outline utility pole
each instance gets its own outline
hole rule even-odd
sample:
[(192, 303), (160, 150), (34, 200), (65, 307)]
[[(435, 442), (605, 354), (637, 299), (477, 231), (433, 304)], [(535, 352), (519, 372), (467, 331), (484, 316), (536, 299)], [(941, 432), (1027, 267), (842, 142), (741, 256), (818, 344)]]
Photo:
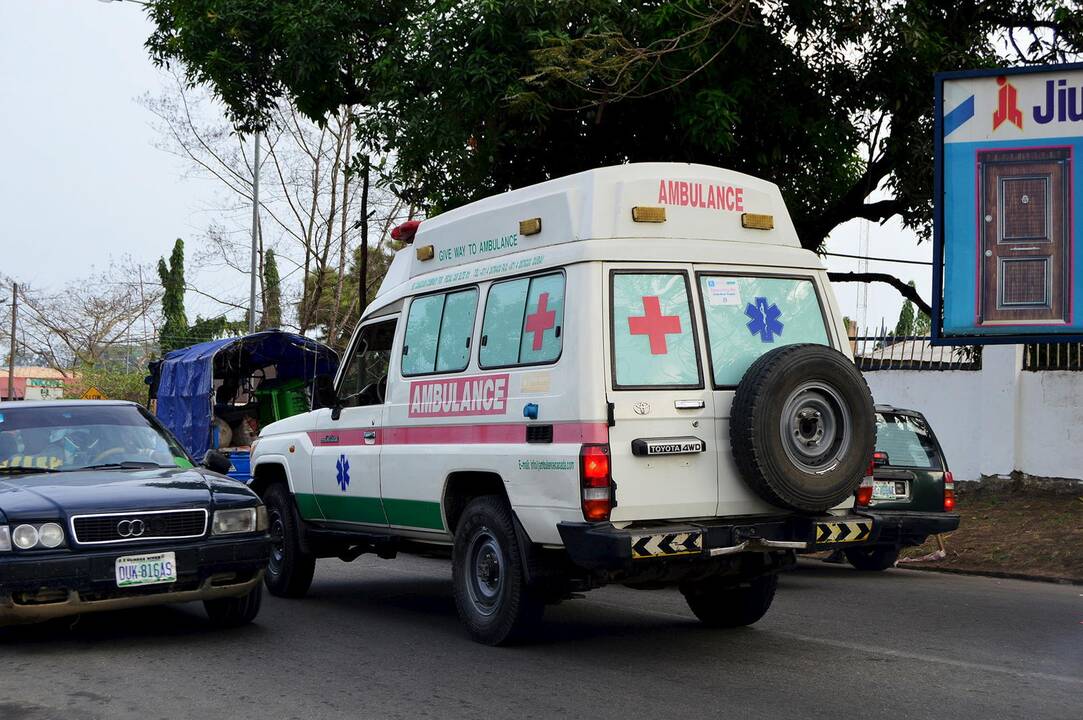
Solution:
[(256, 331), (256, 304), (258, 244), (257, 239), (258, 235), (259, 183), (260, 143), (260, 135), (258, 130), (255, 135), (253, 174), (253, 204), (251, 252), (250, 287), (250, 300), (248, 330), (250, 334)]
[(11, 325), (10, 340), (10, 348), (8, 374), (7, 389), (7, 400), (14, 400), (14, 378), (16, 347), (17, 299), (18, 286), (13, 281), (12, 289)]

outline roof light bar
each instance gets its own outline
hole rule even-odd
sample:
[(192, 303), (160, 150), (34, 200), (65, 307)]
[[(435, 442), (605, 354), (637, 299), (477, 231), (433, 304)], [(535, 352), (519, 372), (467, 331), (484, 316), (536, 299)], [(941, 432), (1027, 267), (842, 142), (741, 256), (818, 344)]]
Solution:
[(637, 206), (632, 208), (632, 217), (634, 222), (661, 223), (666, 221), (666, 211), (665, 207), (651, 207)]
[(774, 229), (773, 215), (769, 214), (743, 213), (741, 217), (742, 227), (749, 229), (770, 230)]
[(519, 221), (519, 234), (525, 236), (535, 235), (541, 232), (542, 228), (542, 219), (539, 217), (525, 220)]

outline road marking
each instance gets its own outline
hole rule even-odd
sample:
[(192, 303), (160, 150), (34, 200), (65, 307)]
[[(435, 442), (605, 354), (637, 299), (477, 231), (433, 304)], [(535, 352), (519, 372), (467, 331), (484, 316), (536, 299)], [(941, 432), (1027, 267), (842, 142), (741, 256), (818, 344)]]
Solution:
[[(778, 630), (764, 629), (763, 632), (773, 635), (803, 642), (828, 646), (840, 649), (951, 666), (967, 670), (998, 673), (1026, 679), (1035, 679), (1059, 682), (1083, 686), (1083, 678), (1036, 672), (1023, 671), (1001, 666), (977, 663), (931, 655), (896, 650), (889, 648), (805, 635)], [(594, 600), (590, 603), (645, 615), (662, 616), (687, 620), (694, 620), (693, 615), (654, 610), (642, 610), (615, 603)]]

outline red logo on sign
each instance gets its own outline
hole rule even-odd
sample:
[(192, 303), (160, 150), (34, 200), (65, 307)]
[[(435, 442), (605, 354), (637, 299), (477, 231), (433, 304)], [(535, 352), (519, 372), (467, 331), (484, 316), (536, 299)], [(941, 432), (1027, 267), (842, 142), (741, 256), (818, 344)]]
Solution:
[(645, 316), (628, 317), (629, 331), (632, 335), (648, 335), (651, 354), (656, 355), (668, 353), (666, 334), (680, 334), (682, 330), (679, 316), (663, 316), (660, 309), (660, 302), (658, 296), (644, 296), (642, 299)]
[(1018, 95), (1017, 90), (1004, 76), (1000, 76), (995, 80), (1000, 87), (998, 93), (998, 105), (993, 114), (993, 130), (997, 129), (1001, 124), (1007, 121), (1022, 129), (1023, 125), (1023, 116), (1017, 105)]
[(532, 351), (538, 351), (542, 349), (545, 330), (555, 327), (556, 312), (547, 309), (549, 293), (542, 293), (539, 298), (538, 307), (535, 313), (528, 316), (526, 320), (525, 331), (533, 334)]
[(446, 417), (472, 415), (502, 415), (506, 413), (509, 374), (504, 373), (495, 375), (468, 377), (444, 380), (416, 381), (410, 384), (409, 417)]

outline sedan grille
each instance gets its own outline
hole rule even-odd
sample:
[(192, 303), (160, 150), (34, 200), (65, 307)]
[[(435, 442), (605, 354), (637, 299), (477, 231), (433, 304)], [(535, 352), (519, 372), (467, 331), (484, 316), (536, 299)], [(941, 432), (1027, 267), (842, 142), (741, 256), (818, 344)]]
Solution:
[(177, 539), (201, 537), (206, 533), (208, 514), (205, 509), (188, 509), (184, 510), (131, 512), (132, 513), (76, 516), (72, 518), (73, 536), (78, 544), (94, 544), (128, 542), (162, 539)]

